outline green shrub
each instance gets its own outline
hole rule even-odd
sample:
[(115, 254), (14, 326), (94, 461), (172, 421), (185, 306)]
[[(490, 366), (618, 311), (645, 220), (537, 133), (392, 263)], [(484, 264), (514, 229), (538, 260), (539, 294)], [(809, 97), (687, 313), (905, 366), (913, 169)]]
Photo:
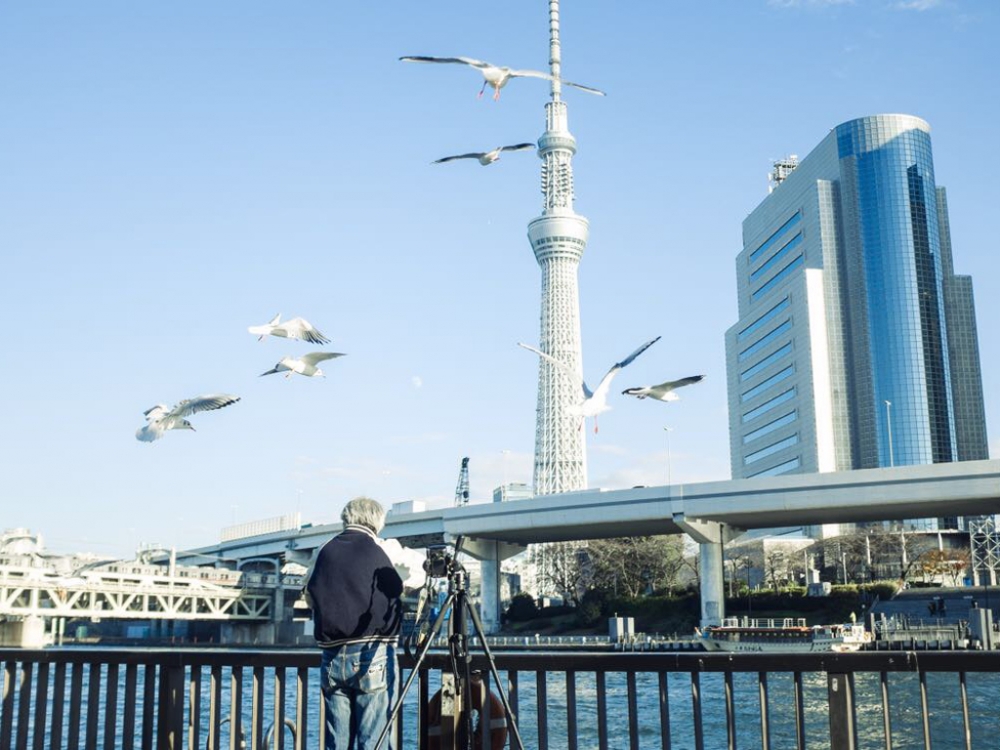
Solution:
[(530, 594), (521, 591), (512, 598), (511, 603), (506, 612), (507, 620), (511, 622), (524, 622), (532, 620), (538, 616), (539, 611), (534, 599)]

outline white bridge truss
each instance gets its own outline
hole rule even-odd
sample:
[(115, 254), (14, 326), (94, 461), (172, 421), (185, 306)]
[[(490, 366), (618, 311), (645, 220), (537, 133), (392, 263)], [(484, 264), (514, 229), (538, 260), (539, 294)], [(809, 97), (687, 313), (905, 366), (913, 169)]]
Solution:
[(192, 568), (170, 574), (169, 569), (158, 566), (121, 563), (67, 577), (43, 568), (0, 563), (0, 619), (19, 619), (33, 616), (99, 619), (268, 621), (272, 619), (276, 591), (288, 585), (301, 584), (300, 578), (292, 581), (286, 576)]

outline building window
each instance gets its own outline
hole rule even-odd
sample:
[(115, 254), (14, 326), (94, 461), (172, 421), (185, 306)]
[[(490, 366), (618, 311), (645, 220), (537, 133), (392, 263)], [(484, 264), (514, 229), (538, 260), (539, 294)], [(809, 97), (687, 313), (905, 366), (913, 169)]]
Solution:
[(749, 433), (743, 437), (743, 444), (749, 443), (784, 426), (793, 422), (797, 419), (797, 411), (793, 410)]
[(776, 305), (766, 312), (760, 317), (738, 333), (737, 340), (741, 341), (757, 330), (764, 324), (775, 317), (779, 313), (789, 307), (790, 303), (787, 296)]
[(759, 477), (774, 476), (789, 472), (790, 471), (800, 467), (801, 463), (800, 458), (797, 457), (778, 465), (754, 474), (748, 475), (751, 477)]
[(792, 349), (792, 344), (788, 343), (783, 346), (756, 364), (741, 373), (739, 378), (740, 382), (744, 382), (765, 369), (767, 367), (783, 357), (788, 355)]
[(796, 226), (801, 219), (801, 215), (798, 211), (772, 234), (763, 244), (750, 254), (749, 261), (751, 265), (779, 241), (788, 231)]
[(741, 397), (741, 403), (745, 402), (762, 393), (777, 383), (782, 381), (794, 374), (794, 365), (790, 365), (742, 394)]
[(774, 254), (762, 265), (750, 274), (750, 281), (754, 282), (767, 273), (773, 268), (787, 255), (802, 242), (802, 234), (800, 233), (782, 247), (779, 251)]
[(786, 321), (766, 334), (756, 342), (739, 353), (738, 357), (738, 361), (742, 362), (771, 343), (782, 334), (791, 329), (791, 321)]
[(798, 434), (796, 433), (773, 444), (747, 455), (744, 459), (744, 465), (748, 465), (798, 443), (799, 439)]
[(804, 263), (804, 256), (800, 254), (794, 259), (779, 271), (767, 282), (751, 294), (751, 300), (754, 301), (768, 292), (782, 280), (787, 277), (790, 273)]
[(742, 417), (742, 422), (747, 423), (774, 407), (790, 400), (795, 397), (795, 388), (793, 387), (746, 413)]

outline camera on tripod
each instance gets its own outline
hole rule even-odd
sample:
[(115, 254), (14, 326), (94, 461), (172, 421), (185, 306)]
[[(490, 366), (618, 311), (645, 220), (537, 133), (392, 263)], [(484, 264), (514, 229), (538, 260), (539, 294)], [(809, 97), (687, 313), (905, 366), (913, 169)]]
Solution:
[(458, 570), (462, 570), (462, 565), (456, 561), (457, 551), (453, 552), (450, 545), (436, 545), (427, 547), (427, 557), (423, 563), (423, 569), (428, 577), (437, 578), (449, 577)]

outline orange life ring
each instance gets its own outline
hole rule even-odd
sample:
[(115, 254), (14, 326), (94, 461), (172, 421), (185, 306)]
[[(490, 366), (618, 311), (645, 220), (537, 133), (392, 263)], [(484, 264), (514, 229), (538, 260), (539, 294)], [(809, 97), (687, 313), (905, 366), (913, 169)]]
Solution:
[[(505, 709), (499, 697), (492, 692), (488, 692), (490, 750), (503, 750), (507, 737), (507, 725)], [(431, 699), (428, 705), (428, 750), (441, 750), (441, 691), (439, 690)], [(482, 708), (487, 691), (482, 680), (473, 678), (471, 694), (472, 709), (480, 719), (474, 722), (473, 749), (482, 750)], [(464, 717), (459, 722), (460, 727)]]

